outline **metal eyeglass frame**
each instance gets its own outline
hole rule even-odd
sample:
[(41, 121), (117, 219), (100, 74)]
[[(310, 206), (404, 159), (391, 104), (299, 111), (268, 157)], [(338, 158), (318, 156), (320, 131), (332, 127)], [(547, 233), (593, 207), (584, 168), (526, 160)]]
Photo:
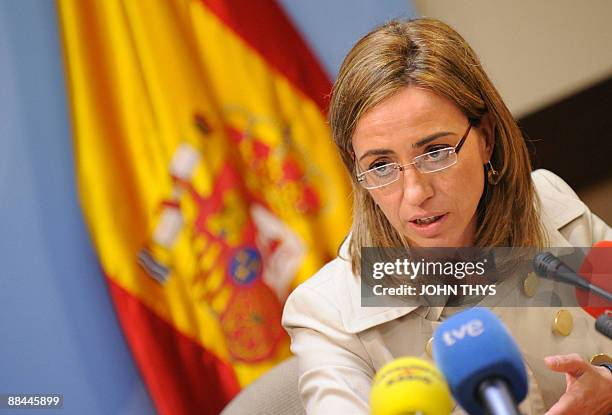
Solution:
[[(405, 168), (411, 165), (417, 165), (418, 160), (441, 150), (435, 150), (413, 158), (412, 162), (402, 165), (395, 162), (390, 163), (361, 172), (357, 174), (357, 179), (361, 186), (368, 190), (380, 188), (391, 184), (399, 180), (400, 176), (399, 173), (396, 178), (390, 182), (382, 185), (371, 187), (366, 187), (365, 182), (365, 175), (370, 172), (385, 166), (390, 166), (400, 172), (404, 172)], [(472, 127), (472, 123), (470, 122), (464, 134), (455, 146), (449, 148), (454, 150), (454, 153), (457, 155), (465, 142)], [(432, 173), (443, 170), (457, 163), (457, 159), (451, 164), (439, 169), (423, 172), (421, 173)], [(421, 171), (417, 167), (417, 170)]]

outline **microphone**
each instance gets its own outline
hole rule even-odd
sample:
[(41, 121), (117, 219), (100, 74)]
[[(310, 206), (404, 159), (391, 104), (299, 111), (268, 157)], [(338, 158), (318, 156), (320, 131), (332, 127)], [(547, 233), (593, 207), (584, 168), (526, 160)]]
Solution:
[(607, 312), (600, 315), (596, 320), (595, 327), (597, 331), (598, 331), (607, 337), (612, 340), (612, 314)]
[(572, 285), (586, 291), (592, 292), (608, 301), (612, 301), (612, 294), (604, 289), (596, 285), (591, 283), (576, 273), (558, 258), (549, 252), (543, 252), (536, 255), (533, 260), (533, 267), (536, 274), (542, 277), (568, 284)]
[(434, 334), (433, 343), (434, 360), (446, 378), (456, 401), (470, 414), (519, 415), (517, 405), (527, 396), (527, 375), (521, 354), (516, 344), (507, 330), (495, 315), (486, 308), (473, 308), (452, 316), (441, 324)]
[(433, 364), (423, 359), (414, 357), (401, 357), (390, 362), (381, 368), (377, 373), (373, 381), (370, 396), (371, 415), (449, 415), (453, 408), (452, 398), (445, 379)]

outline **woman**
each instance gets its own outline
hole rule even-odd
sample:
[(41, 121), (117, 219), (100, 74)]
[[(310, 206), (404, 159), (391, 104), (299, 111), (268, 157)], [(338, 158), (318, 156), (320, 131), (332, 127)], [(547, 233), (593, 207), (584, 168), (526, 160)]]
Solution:
[[(598, 240), (612, 239), (612, 229), (589, 211), (568, 185), (552, 173), (541, 170), (532, 173), (526, 144), (512, 116), (483, 70), (473, 50), (454, 30), (437, 20), (421, 19), (409, 21), (394, 21), (376, 29), (359, 41), (346, 57), (334, 87), (330, 110), (330, 122), (334, 139), (353, 182), (354, 204), (352, 231), (336, 258), (293, 292), (286, 304), (282, 323), (292, 338), (292, 351), (299, 357), (301, 395), (308, 414), (368, 414), (368, 398), (372, 377), (379, 368), (396, 357), (406, 355), (430, 357), (428, 342), (433, 331), (452, 310), (444, 307), (361, 307), (359, 278), (360, 248), (365, 246), (454, 247), (483, 246), (545, 247), (550, 246), (590, 246)], [(587, 363), (590, 356), (612, 356), (611, 342), (593, 329), (593, 319), (580, 308), (558, 309), (551, 308), (494, 308), (512, 333), (523, 353), (529, 376), (529, 395), (520, 408), (524, 413), (577, 414), (609, 414), (612, 410), (612, 373), (608, 368)], [(549, 328), (556, 317), (555, 331)]]

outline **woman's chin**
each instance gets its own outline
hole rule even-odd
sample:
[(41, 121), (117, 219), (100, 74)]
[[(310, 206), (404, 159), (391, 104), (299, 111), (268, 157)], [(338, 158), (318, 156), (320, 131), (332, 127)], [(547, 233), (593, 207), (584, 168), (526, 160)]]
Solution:
[(474, 217), (469, 223), (465, 224), (456, 222), (456, 218), (450, 214), (446, 214), (440, 222), (426, 227), (422, 227), (416, 226), (412, 223), (405, 224), (404, 235), (411, 243), (411, 245), (424, 248), (446, 247), (451, 248), (473, 246), (474, 238), (476, 227), (476, 218)]
[(428, 237), (426, 238), (413, 235), (405, 235), (410, 240), (412, 245), (416, 247), (427, 248), (446, 247), (450, 248), (471, 246), (472, 244), (462, 238), (453, 237), (449, 235), (437, 235), (434, 237)]
[(411, 238), (410, 240), (412, 241), (415, 247), (426, 248), (449, 247), (455, 247), (456, 243), (451, 242), (448, 238), (423, 238), (415, 239)]

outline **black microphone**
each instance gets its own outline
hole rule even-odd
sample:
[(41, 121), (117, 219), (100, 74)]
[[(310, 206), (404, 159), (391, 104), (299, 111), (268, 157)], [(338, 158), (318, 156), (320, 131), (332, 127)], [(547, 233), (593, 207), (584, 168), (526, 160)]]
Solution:
[(542, 277), (572, 285), (586, 291), (592, 292), (608, 301), (612, 301), (612, 294), (602, 288), (591, 283), (576, 273), (558, 258), (549, 252), (543, 252), (535, 255), (533, 262), (533, 267), (536, 274)]
[(598, 331), (607, 337), (612, 340), (612, 313), (605, 312), (596, 319), (595, 327), (597, 331)]

